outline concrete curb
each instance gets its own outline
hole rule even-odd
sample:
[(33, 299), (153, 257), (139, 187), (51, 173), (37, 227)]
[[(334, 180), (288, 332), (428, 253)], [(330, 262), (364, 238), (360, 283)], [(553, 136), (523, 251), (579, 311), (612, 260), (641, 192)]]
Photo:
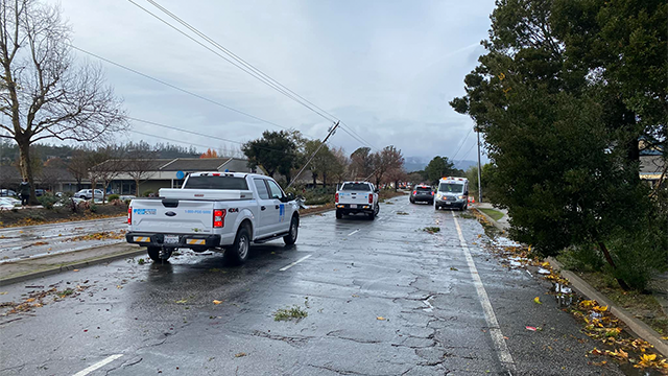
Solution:
[(80, 261), (74, 261), (74, 262), (56, 266), (49, 268), (12, 277), (0, 279), (0, 286), (8, 285), (35, 278), (39, 278), (75, 269), (78, 269), (103, 263), (111, 262), (120, 259), (135, 257), (146, 253), (145, 249), (138, 249), (132, 246), (132, 249), (124, 252), (109, 255)]
[(595, 300), (601, 305), (608, 306), (611, 313), (624, 323), (632, 333), (638, 337), (643, 339), (653, 345), (655, 350), (668, 358), (668, 344), (661, 339), (661, 335), (653, 329), (622, 308), (616, 306), (611, 301), (574, 273), (568, 270), (564, 270), (562, 265), (557, 261), (550, 257), (548, 261), (552, 266), (556, 270), (564, 277), (570, 281), (571, 285), (576, 291), (590, 300)]

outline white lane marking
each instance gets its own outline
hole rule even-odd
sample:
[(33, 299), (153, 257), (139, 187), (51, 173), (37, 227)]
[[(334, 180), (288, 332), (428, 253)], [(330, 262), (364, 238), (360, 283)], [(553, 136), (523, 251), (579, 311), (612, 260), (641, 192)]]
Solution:
[(73, 375), (74, 376), (85, 376), (98, 369), (102, 367), (123, 356), (123, 354), (116, 354), (108, 357), (99, 362), (98, 362), (79, 372)]
[(460, 245), (464, 252), (468, 265), (469, 269), (475, 285), (478, 297), (481, 303), (490, 334), (495, 345), (498, 357), (501, 363), (505, 365), (508, 371), (515, 371), (516, 367), (513, 359), (510, 353), (499, 325), (492, 306), (478, 272), (454, 212), (452, 213), (460, 241)]
[(354, 235), (354, 234), (359, 232), (361, 230), (359, 229), (356, 230), (347, 235), (348, 236)]
[(311, 257), (313, 255), (307, 255), (292, 263), (278, 270), (281, 271), (285, 271), (303, 261)]

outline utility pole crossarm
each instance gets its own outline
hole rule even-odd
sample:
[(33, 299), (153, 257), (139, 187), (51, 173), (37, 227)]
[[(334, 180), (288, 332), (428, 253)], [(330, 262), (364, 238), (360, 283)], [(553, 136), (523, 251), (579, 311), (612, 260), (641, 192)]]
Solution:
[(327, 140), (334, 134), (336, 129), (339, 125), (339, 121), (337, 121), (333, 127), (331, 129), (327, 135), (309, 159), (299, 171), (286, 188), (287, 189), (298, 179), (301, 174), (306, 168), (314, 158), (322, 147), (326, 144)]

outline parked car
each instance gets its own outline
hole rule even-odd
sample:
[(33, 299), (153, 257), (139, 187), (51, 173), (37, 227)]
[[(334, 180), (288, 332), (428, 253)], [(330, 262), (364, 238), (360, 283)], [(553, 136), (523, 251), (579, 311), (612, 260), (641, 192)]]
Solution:
[(47, 192), (43, 189), (35, 189), (35, 195), (36, 197), (40, 197), (44, 195)]
[(468, 208), (468, 196), (469, 194), (468, 179), (459, 177), (447, 177), (439, 180), (438, 188), (436, 194), (435, 205), (435, 209), (447, 207), (457, 208), (462, 211)]
[(246, 261), (251, 243), (261, 243), (282, 237), (286, 245), (293, 245), (297, 240), (299, 221), (299, 206), (293, 194), (286, 195), (273, 178), (264, 175), (243, 173), (199, 172), (188, 175), (181, 189), (160, 189), (158, 198), (141, 198), (132, 200), (128, 212), (129, 229), (126, 238), (127, 242), (147, 247), (148, 256), (155, 261), (167, 260), (176, 248), (189, 248), (196, 252), (212, 251), (224, 251), (224, 258), (230, 262), (239, 264)]
[(430, 186), (422, 185), (417, 185), (411, 193), (409, 197), (409, 201), (414, 204), (417, 202), (426, 202), (430, 205), (434, 203), (434, 192)]
[(339, 190), (335, 193), (336, 218), (339, 219), (343, 218), (343, 215), (362, 213), (367, 214), (372, 221), (379, 212), (379, 208), (378, 195), (379, 191), (371, 182), (344, 182)]
[(16, 197), (18, 196), (16, 191), (9, 189), (0, 189), (0, 197)]
[(75, 199), (76, 198), (81, 198), (89, 200), (93, 198), (93, 194), (94, 195), (96, 199), (102, 199), (104, 195), (102, 190), (98, 189), (94, 189), (94, 194), (92, 189), (82, 189), (74, 194)]

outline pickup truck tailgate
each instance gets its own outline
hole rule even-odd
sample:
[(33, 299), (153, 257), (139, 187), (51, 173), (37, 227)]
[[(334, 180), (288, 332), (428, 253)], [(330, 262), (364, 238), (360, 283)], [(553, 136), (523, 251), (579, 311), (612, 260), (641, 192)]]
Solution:
[(149, 232), (173, 234), (198, 233), (211, 234), (213, 227), (213, 202), (206, 201), (184, 200), (161, 200), (133, 200), (131, 204), (132, 212), (132, 218), (131, 231), (144, 232)]
[(339, 191), (339, 204), (369, 204), (369, 195), (373, 194), (370, 192), (343, 191)]

